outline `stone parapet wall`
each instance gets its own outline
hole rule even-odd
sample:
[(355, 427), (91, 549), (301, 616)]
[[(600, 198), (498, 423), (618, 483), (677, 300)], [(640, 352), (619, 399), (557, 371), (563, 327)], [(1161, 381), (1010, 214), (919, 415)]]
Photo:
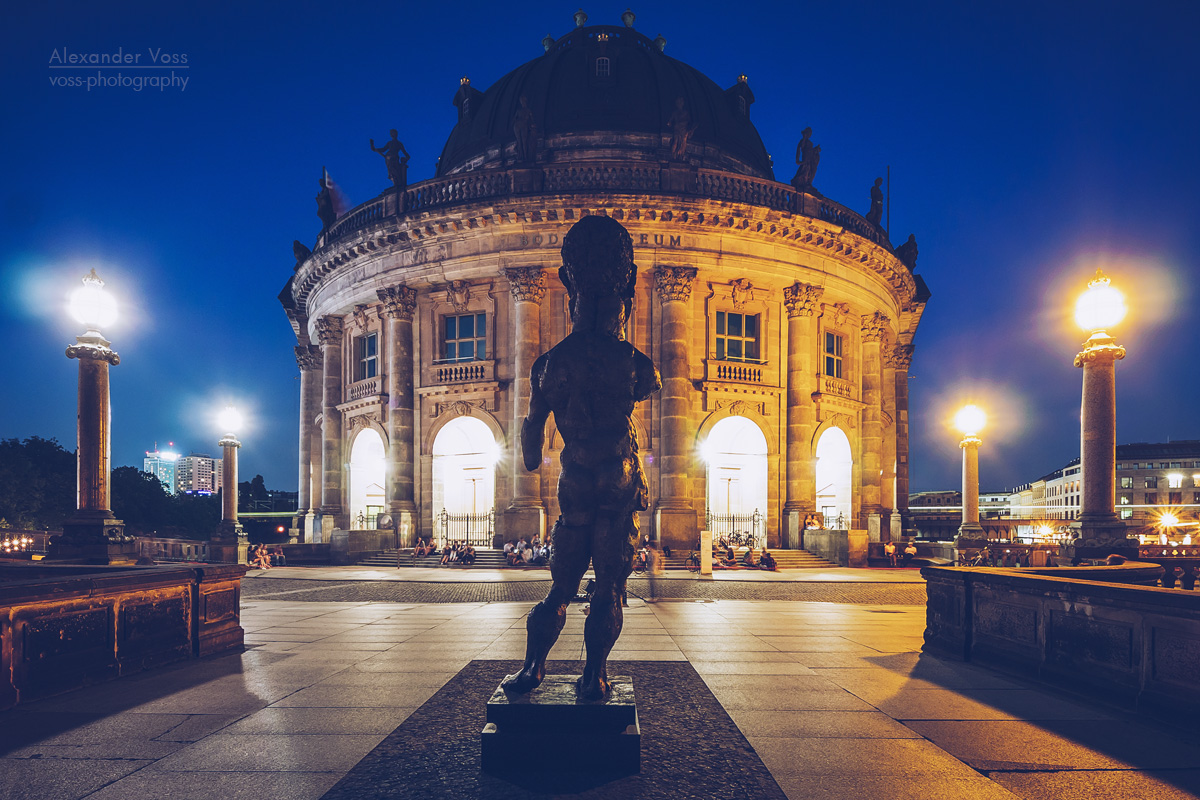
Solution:
[[(1196, 664), (1200, 662), (1200, 597), (1192, 592), (1065, 577), (1011, 569), (928, 567), (921, 571), (927, 582), (927, 624), (923, 651), (1003, 669), (1174, 720), (1195, 719), (1200, 709), (1200, 686), (1195, 679)], [(1073, 575), (1094, 568), (1108, 580), (1145, 581), (1148, 565), (1131, 563), (1123, 567), (1070, 568)]]

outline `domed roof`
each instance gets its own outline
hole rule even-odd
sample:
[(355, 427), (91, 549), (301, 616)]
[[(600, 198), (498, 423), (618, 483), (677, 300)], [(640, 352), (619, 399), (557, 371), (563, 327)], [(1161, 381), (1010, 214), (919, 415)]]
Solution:
[[(460, 118), (448, 139), (438, 165), (438, 176), (482, 168), (513, 165), (514, 123), (522, 97), (527, 98), (536, 136), (554, 150), (562, 143), (574, 153), (568, 158), (599, 158), (666, 161), (677, 100), (681, 98), (694, 130), (688, 141), (688, 161), (694, 165), (718, 168), (764, 178), (774, 178), (770, 159), (749, 114), (754, 98), (743, 75), (727, 91), (696, 69), (663, 53), (664, 39), (652, 40), (628, 26), (580, 26), (557, 40), (545, 39), (546, 53), (503, 76), (484, 93), (477, 90), (465, 79), (454, 99)], [(554, 160), (555, 153), (539, 152), (537, 161)]]

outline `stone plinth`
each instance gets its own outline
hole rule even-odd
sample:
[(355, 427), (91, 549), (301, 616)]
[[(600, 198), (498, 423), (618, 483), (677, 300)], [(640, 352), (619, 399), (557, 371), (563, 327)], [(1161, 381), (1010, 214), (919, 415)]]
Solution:
[[(575, 682), (579, 676), (551, 675), (537, 688), (525, 695), (510, 695), (499, 687), (487, 703), (487, 724), (481, 734), (482, 770), (501, 777), (530, 772), (595, 775), (615, 778), (640, 772), (640, 734), (632, 680), (625, 676), (612, 676), (610, 696), (602, 701), (578, 701)], [(531, 747), (538, 756), (530, 761)]]

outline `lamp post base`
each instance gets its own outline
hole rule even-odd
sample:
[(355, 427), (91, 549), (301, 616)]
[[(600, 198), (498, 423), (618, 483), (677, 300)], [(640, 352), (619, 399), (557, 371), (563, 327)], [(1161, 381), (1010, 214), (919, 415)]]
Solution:
[(63, 522), (63, 533), (51, 539), (47, 559), (58, 562), (103, 565), (131, 565), (136, 563), (139, 554), (136, 539), (125, 532), (123, 521), (109, 517), (77, 515)]
[(1075, 537), (1070, 543), (1060, 546), (1060, 558), (1075, 564), (1088, 559), (1102, 559), (1112, 555), (1119, 555), (1129, 560), (1136, 560), (1138, 555), (1138, 540), (1127, 538), (1125, 524), (1117, 519), (1106, 518), (1098, 520), (1082, 519), (1070, 526)]
[(247, 564), (248, 540), (241, 525), (237, 521), (225, 519), (219, 523), (217, 530), (209, 543), (209, 563), (224, 563)]

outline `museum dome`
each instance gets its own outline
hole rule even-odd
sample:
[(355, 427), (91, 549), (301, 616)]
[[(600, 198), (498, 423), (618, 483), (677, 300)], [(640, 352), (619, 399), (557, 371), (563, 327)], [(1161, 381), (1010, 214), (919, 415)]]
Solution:
[[(437, 176), (488, 168), (513, 166), (514, 126), (524, 96), (532, 113), (538, 163), (589, 160), (665, 161), (668, 157), (670, 135), (679, 97), (695, 129), (689, 138), (687, 160), (691, 164), (773, 180), (772, 162), (749, 115), (754, 97), (743, 75), (725, 90), (700, 71), (664, 53), (665, 39), (652, 40), (632, 28), (633, 15), (626, 11), (626, 26), (581, 25), (556, 40), (547, 35), (542, 55), (506, 74), (485, 91), (476, 90), (465, 77), (454, 97), (459, 119), (448, 139), (438, 163)], [(586, 15), (576, 14), (577, 23), (586, 23)]]

